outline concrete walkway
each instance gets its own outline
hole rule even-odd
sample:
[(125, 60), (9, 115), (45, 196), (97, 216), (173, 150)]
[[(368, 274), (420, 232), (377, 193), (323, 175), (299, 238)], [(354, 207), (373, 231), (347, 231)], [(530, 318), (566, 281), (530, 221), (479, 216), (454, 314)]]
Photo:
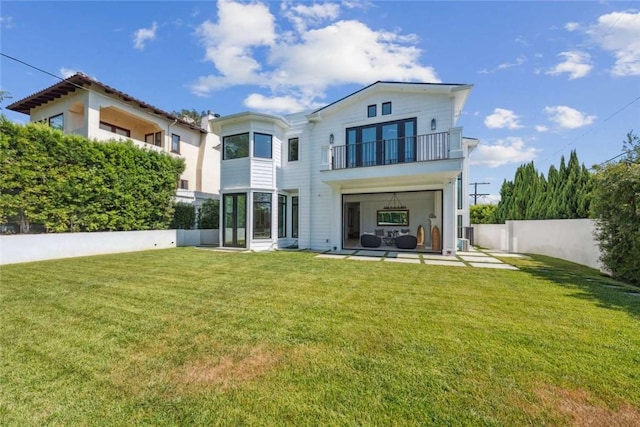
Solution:
[(468, 267), (485, 268), (509, 270), (519, 270), (515, 267), (503, 262), (495, 257), (525, 257), (524, 255), (508, 253), (490, 252), (485, 252), (474, 249), (469, 251), (461, 251), (457, 252), (456, 256), (446, 256), (434, 254), (388, 251), (364, 250), (349, 250), (329, 251), (317, 255), (316, 258), (327, 259), (336, 259), (372, 262), (389, 262), (434, 265), (456, 267)]

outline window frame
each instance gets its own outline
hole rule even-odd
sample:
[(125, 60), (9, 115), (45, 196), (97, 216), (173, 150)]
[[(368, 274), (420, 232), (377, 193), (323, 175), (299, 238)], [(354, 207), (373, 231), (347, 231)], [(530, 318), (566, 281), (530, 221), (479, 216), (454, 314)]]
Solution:
[[(131, 132), (130, 130), (104, 121), (100, 121), (99, 124), (100, 129), (119, 135), (131, 138)], [(124, 134), (116, 132), (116, 130), (124, 131), (125, 133)], [(106, 128), (108, 127), (109, 129)]]
[[(272, 159), (273, 153), (273, 135), (264, 133), (257, 132), (253, 132), (253, 158), (259, 158)], [(258, 140), (257, 137), (268, 137), (269, 142), (268, 145), (269, 149), (268, 150), (268, 156), (261, 155), (257, 155)]]
[[(47, 123), (51, 128), (60, 130), (64, 131), (64, 113), (60, 113), (49, 117), (48, 116)], [(60, 117), (61, 122), (59, 126), (52, 124), (52, 120), (56, 119)]]
[[(145, 138), (144, 142), (148, 144), (160, 147), (162, 147), (162, 131), (158, 132), (154, 132), (145, 134)], [(147, 139), (151, 136), (152, 140), (151, 142)]]
[(286, 228), (287, 230), (287, 196), (283, 194), (279, 194), (278, 197), (278, 238), (287, 238)]
[[(250, 141), (251, 139), (250, 132), (245, 132), (236, 134), (224, 136), (222, 141), (223, 145), (222, 148), (223, 160), (230, 160), (244, 158), (249, 157), (250, 153), (249, 154)], [(246, 155), (244, 155), (229, 157), (227, 151), (227, 141), (234, 138), (242, 137), (246, 135)]]
[[(272, 233), (272, 204), (273, 198), (272, 193), (258, 192), (254, 192), (252, 196), (253, 222), (252, 233), (253, 239), (260, 240), (271, 239)], [(260, 208), (266, 208), (264, 213), (258, 208)], [(264, 200), (259, 200), (264, 196)]]
[[(175, 153), (180, 154), (180, 151), (181, 139), (180, 135), (172, 133), (171, 138), (171, 152)], [(176, 142), (176, 137), (177, 139), (177, 145)]]
[(369, 118), (378, 116), (377, 115), (377, 104), (367, 105), (367, 117)]
[[(383, 102), (381, 108), (381, 115), (391, 115), (392, 113), (392, 102), (390, 101), (386, 101), (388, 102)], [(386, 107), (388, 107), (388, 111), (387, 112)]]
[(189, 188), (189, 182), (188, 180), (180, 179), (179, 182), (179, 187), (177, 188), (184, 190), (188, 190)]
[(291, 221), (291, 234), (292, 238), (299, 238), (299, 196), (292, 196), (291, 199), (292, 208)]
[[(299, 159), (299, 137), (295, 137), (293, 138), (289, 138), (288, 141), (288, 160), (289, 162), (298, 161)], [(292, 144), (295, 140), (295, 156), (292, 155)]]

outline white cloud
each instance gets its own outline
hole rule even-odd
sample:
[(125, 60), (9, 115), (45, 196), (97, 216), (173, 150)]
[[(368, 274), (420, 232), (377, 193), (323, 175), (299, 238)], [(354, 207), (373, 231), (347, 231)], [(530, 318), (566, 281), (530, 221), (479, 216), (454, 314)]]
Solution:
[(565, 26), (564, 28), (568, 31), (572, 32), (577, 30), (580, 28), (580, 24), (575, 22), (568, 22)]
[(567, 51), (559, 54), (558, 56), (563, 57), (565, 60), (546, 72), (546, 74), (553, 75), (558, 75), (564, 73), (569, 74), (569, 80), (585, 77), (590, 72), (593, 67), (590, 62), (591, 58), (588, 53), (579, 51)]
[(143, 50), (147, 41), (155, 40), (156, 36), (156, 33), (158, 26), (156, 22), (153, 22), (151, 28), (141, 28), (135, 31), (133, 36), (134, 44), (134, 48), (141, 50)]
[(0, 16), (0, 28), (5, 29), (10, 29), (14, 27), (14, 22), (13, 17), (9, 16)]
[(271, 113), (288, 113), (294, 111), (302, 111), (312, 106), (318, 107), (320, 105), (314, 105), (312, 100), (307, 99), (291, 95), (267, 97), (261, 94), (253, 93), (248, 96), (244, 101), (245, 106), (252, 110), (267, 111)]
[(586, 32), (591, 37), (592, 41), (603, 49), (610, 52), (615, 56), (616, 60), (610, 72), (616, 76), (636, 76), (640, 75), (640, 12), (613, 12), (599, 17), (596, 23), (591, 25)]
[(483, 74), (492, 74), (498, 71), (510, 68), (519, 66), (523, 64), (527, 61), (527, 57), (525, 55), (521, 55), (516, 58), (514, 62), (508, 62), (502, 63), (493, 69), (483, 69), (477, 72)]
[(573, 129), (578, 128), (592, 124), (597, 117), (593, 115), (587, 115), (584, 113), (567, 106), (547, 106), (543, 111), (549, 115), (549, 120), (555, 123), (562, 128), (569, 129)]
[(535, 127), (536, 131), (541, 133), (550, 131), (548, 130), (550, 129), (546, 126), (542, 125), (536, 125)]
[[(206, 50), (206, 58), (215, 65), (216, 73), (198, 78), (190, 87), (196, 95), (206, 95), (218, 89), (238, 85), (255, 85), (269, 88), (271, 93), (260, 98), (251, 97), (251, 105), (285, 105), (309, 107), (324, 96), (324, 91), (331, 85), (355, 83), (366, 84), (381, 80), (440, 82), (434, 69), (420, 64), (421, 50), (416, 47), (417, 35), (373, 29), (358, 21), (338, 20), (340, 4), (335, 3), (314, 5), (281, 3), (281, 12), (294, 23), (292, 31), (278, 31), (274, 17), (266, 4), (257, 2), (248, 5), (229, 0), (219, 0), (218, 5), (218, 22), (204, 21), (196, 31)], [(298, 103), (291, 102), (291, 97), (297, 97)]]
[(527, 147), (523, 139), (519, 137), (508, 137), (508, 138), (496, 141), (494, 145), (485, 144), (481, 144), (474, 150), (470, 156), (470, 163), (473, 165), (479, 165), (491, 167), (493, 168), (513, 163), (523, 163), (528, 162), (534, 159), (540, 150), (533, 147)]
[(493, 113), (485, 118), (484, 122), (487, 127), (491, 129), (500, 129), (504, 128), (511, 129), (516, 129), (522, 127), (518, 122), (519, 118), (513, 111), (505, 109), (499, 108), (495, 108)]

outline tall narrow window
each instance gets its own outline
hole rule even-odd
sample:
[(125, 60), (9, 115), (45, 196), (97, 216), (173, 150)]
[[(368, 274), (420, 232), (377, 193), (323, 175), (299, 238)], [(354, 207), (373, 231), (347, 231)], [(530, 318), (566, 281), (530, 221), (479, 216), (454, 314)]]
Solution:
[(223, 159), (226, 160), (247, 157), (249, 156), (249, 133), (240, 134), (223, 137)]
[(278, 195), (278, 238), (286, 237), (286, 223), (287, 201), (287, 195)]
[(299, 138), (290, 138), (288, 141), (288, 161), (298, 161), (298, 156)]
[(253, 193), (253, 238), (258, 239), (267, 239), (271, 238), (271, 205), (272, 193)]
[(63, 130), (64, 128), (64, 117), (62, 113), (59, 114), (54, 116), (49, 117), (48, 122), (49, 126), (55, 129)]
[(390, 115), (392, 112), (392, 106), (391, 102), (385, 102), (383, 103), (382, 104), (382, 115)]
[(462, 238), (463, 236), (463, 217), (462, 215), (458, 215), (457, 218), (457, 236), (458, 238)]
[(172, 134), (172, 138), (171, 151), (175, 153), (180, 153), (180, 136), (176, 134)]
[(373, 104), (375, 105), (369, 105), (367, 108), (367, 117), (375, 117), (377, 114), (377, 105)]
[(294, 238), (298, 238), (299, 218), (299, 197), (297, 196), (293, 196), (291, 200), (292, 202), (292, 219), (291, 217), (292, 225), (292, 237)]
[(272, 157), (272, 136), (267, 134), (254, 133), (254, 157), (266, 158), (271, 159)]
[(462, 177), (462, 173), (460, 173), (457, 178), (457, 209), (463, 209), (463, 196)]

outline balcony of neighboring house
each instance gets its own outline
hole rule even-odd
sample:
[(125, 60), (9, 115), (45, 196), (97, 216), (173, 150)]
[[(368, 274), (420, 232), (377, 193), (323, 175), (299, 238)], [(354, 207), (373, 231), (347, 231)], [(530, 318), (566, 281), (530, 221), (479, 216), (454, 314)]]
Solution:
[(157, 123), (129, 113), (112, 106), (100, 108), (99, 123), (98, 129), (94, 129), (92, 137), (102, 140), (115, 139), (130, 139), (138, 146), (158, 151), (164, 151), (164, 139), (165, 133)]
[(450, 131), (382, 139), (359, 142), (357, 138), (347, 138), (347, 145), (329, 145), (323, 154), (323, 181), (330, 184), (335, 183), (347, 188), (350, 182), (361, 187), (361, 181), (366, 180), (373, 185), (396, 184), (402, 185), (417, 181), (440, 182), (457, 177), (461, 170), (463, 158), (461, 128), (450, 129)]

